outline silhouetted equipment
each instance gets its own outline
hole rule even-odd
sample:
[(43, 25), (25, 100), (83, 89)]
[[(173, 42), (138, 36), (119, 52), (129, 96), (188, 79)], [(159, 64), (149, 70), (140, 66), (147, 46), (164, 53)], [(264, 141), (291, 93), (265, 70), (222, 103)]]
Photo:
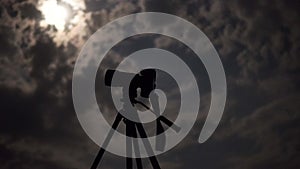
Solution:
[[(156, 87), (156, 69), (145, 69), (136, 74), (125, 72), (118, 71), (110, 69), (106, 71), (104, 81), (106, 86), (113, 87), (126, 87), (125, 83), (127, 83), (130, 81), (128, 96), (124, 95), (123, 91), (123, 97), (129, 97), (130, 102), (134, 107), (137, 103), (149, 110), (153, 113), (156, 113), (148, 106), (142, 102), (135, 99), (139, 96), (149, 99), (150, 94)], [(141, 138), (147, 138), (147, 135), (142, 124), (130, 120), (123, 116), (118, 112), (117, 115), (112, 125), (112, 128), (108, 134), (105, 140), (92, 165), (91, 169), (96, 169), (102, 158), (105, 151), (106, 146), (108, 145), (111, 138), (114, 132), (117, 128), (122, 119), (126, 126), (126, 134), (128, 137), (137, 138), (137, 130)], [(161, 123), (162, 122), (176, 131), (179, 132), (180, 128), (174, 124), (169, 120), (163, 116), (159, 115), (156, 120), (157, 127), (156, 134), (157, 136), (165, 131)], [(159, 164), (155, 156), (151, 156), (149, 159), (154, 169), (160, 169)], [(128, 157), (126, 159), (127, 169), (132, 169), (133, 167), (132, 158)], [(136, 158), (137, 169), (143, 169), (141, 158)], [(165, 143), (161, 143), (160, 149), (164, 149)], [(130, 145), (130, 149), (133, 143), (126, 143), (126, 147)], [(138, 149), (137, 144), (136, 146), (134, 142), (134, 149)], [(121, 78), (113, 78), (114, 74)], [(151, 144), (143, 142), (145, 146)], [(127, 102), (123, 104), (128, 104)], [(147, 149), (152, 149), (151, 147)], [(137, 91), (140, 89), (140, 92)]]

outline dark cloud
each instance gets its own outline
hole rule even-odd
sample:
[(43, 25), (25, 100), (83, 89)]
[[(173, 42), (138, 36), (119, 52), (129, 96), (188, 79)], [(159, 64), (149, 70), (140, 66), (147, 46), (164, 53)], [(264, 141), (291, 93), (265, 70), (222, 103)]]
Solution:
[[(199, 27), (210, 39), (219, 53), (226, 72), (228, 87), (228, 96), (226, 108), (220, 125), (212, 137), (206, 143), (199, 145), (196, 141), (205, 119), (209, 104), (209, 84), (204, 84), (201, 90), (203, 94), (201, 111), (193, 130), (183, 142), (169, 152), (157, 157), (164, 168), (247, 168), (299, 168), (299, 99), (299, 52), (300, 48), (299, 17), (299, 2), (291, 0), (285, 1), (210, 1), (206, 0), (168, 1), (150, 1), (146, 0), (134, 1), (85, 1), (86, 7), (83, 22), (87, 24), (80, 35), (69, 30), (59, 36), (55, 36), (57, 32), (52, 26), (41, 27), (39, 23), (43, 16), (37, 7), (38, 1), (11, 1), (5, 0), (0, 2), (0, 105), (1, 109), (0, 128), (0, 159), (1, 167), (9, 169), (46, 168), (70, 169), (89, 168), (92, 161), (98, 150), (97, 146), (89, 139), (80, 126), (73, 107), (71, 91), (72, 73), (75, 60), (84, 41), (100, 27), (112, 20), (125, 15), (142, 11), (155, 11), (175, 14), (188, 20)], [(138, 38), (124, 41), (109, 54), (117, 60), (137, 49), (145, 47), (154, 46), (170, 50), (184, 56), (191, 56), (192, 52), (182, 44), (173, 39), (161, 36), (145, 36), (147, 43)], [(101, 168), (124, 168), (125, 159), (106, 152)], [(199, 73), (199, 82), (208, 80), (202, 65), (194, 69)], [(151, 168), (149, 161), (144, 159), (145, 166)], [(191, 64), (195, 64), (194, 60), (186, 59)], [(131, 49), (131, 44), (139, 44)], [(106, 64), (116, 64), (115, 60)]]
[(24, 19), (26, 18), (31, 19), (37, 19), (41, 18), (41, 13), (36, 7), (34, 4), (23, 4), (25, 5), (21, 5), (19, 8), (20, 13), (21, 11), (21, 18)]
[[(270, 167), (275, 168), (297, 168), (298, 163), (295, 158), (299, 155), (298, 149), (299, 143), (299, 126), (297, 122), (299, 118), (297, 111), (299, 108), (299, 95), (295, 94), (290, 96), (281, 98), (274, 101), (259, 108), (244, 119), (233, 118), (230, 122), (228, 128), (224, 127), (221, 131), (224, 135), (220, 134), (219, 137), (221, 140), (230, 138), (231, 137), (237, 137), (240, 139), (246, 139), (251, 141), (250, 145), (251, 149), (244, 147), (241, 147), (249, 153), (245, 154), (241, 153), (238, 149), (233, 148), (232, 156), (229, 159), (229, 165), (236, 168)], [(273, 160), (275, 157), (276, 161)]]

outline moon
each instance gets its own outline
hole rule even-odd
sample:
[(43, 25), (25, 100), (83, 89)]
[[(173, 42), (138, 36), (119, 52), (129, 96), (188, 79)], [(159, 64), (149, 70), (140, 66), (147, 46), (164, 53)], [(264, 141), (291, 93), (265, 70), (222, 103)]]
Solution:
[(68, 17), (70, 14), (70, 13), (66, 7), (60, 4), (55, 0), (48, 0), (43, 2), (40, 9), (44, 16), (44, 22), (49, 25), (53, 25), (59, 30), (64, 30)]

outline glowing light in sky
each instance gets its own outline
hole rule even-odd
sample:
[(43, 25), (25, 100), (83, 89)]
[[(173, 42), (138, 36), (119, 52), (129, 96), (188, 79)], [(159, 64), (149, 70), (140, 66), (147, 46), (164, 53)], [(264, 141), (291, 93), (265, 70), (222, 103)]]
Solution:
[(48, 1), (44, 1), (44, 2), (41, 6), (41, 8), (40, 8), (45, 18), (44, 22), (47, 24), (52, 25), (53, 25), (59, 30), (63, 30), (65, 27), (67, 20), (69, 14), (67, 8), (63, 6), (58, 4), (56, 0), (46, 0)]
[(42, 28), (46, 28), (50, 25), (52, 25), (57, 29), (45, 29), (45, 32), (52, 37), (54, 41), (58, 44), (70, 42), (71, 39), (75, 43), (79, 43), (78, 38), (82, 38), (85, 34), (86, 20), (89, 15), (85, 11), (85, 4), (83, 0), (39, 0), (38, 4), (38, 8), (43, 15), (43, 19), (39, 23)]

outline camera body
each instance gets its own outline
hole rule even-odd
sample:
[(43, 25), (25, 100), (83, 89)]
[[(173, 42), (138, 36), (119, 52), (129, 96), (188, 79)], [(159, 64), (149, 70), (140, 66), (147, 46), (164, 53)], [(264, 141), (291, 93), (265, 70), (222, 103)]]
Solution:
[[(132, 73), (118, 71), (116, 70), (108, 69), (105, 73), (105, 85), (111, 87), (124, 87), (127, 82), (130, 81), (129, 88), (129, 97), (132, 104), (136, 104), (136, 99), (138, 96), (138, 89), (140, 89), (140, 96), (145, 98), (149, 98), (150, 93), (156, 88), (156, 70), (154, 69), (144, 69), (140, 71), (140, 72), (136, 74)], [(112, 84), (112, 80), (114, 75), (117, 75), (118, 78), (114, 79), (114, 84)]]

